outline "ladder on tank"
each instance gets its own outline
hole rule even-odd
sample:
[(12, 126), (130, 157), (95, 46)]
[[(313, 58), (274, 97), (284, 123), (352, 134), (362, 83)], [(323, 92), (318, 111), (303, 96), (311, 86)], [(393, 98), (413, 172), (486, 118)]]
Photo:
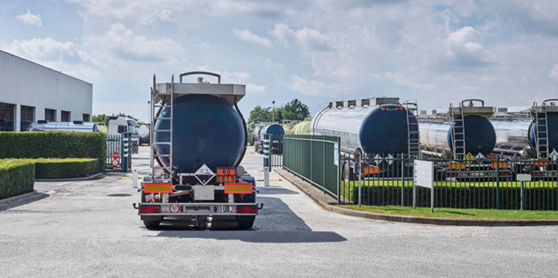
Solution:
[[(404, 103), (406, 110), (407, 131), (408, 155), (410, 157), (417, 157), (420, 151), (420, 140), (418, 120), (418, 105), (416, 101), (412, 102), (406, 102)], [(414, 121), (411, 120), (411, 116), (416, 116)]]
[[(546, 103), (543, 103), (540, 110), (535, 110), (534, 112), (536, 127), (535, 134), (536, 132), (536, 138), (537, 158), (542, 159), (548, 158), (549, 146), (549, 141), (548, 118), (548, 113), (546, 107)], [(536, 103), (533, 105), (536, 106)]]
[[(173, 163), (173, 119), (174, 113), (173, 109), (174, 105), (174, 90), (175, 86), (174, 79), (174, 75), (172, 76), (171, 81), (170, 95), (169, 99), (170, 103), (165, 103), (165, 97), (160, 94), (157, 90), (156, 78), (154, 74), (153, 79), (153, 86), (151, 89), (151, 102), (150, 143), (150, 166), (152, 170), (152, 178), (155, 179), (157, 173), (159, 176), (157, 182), (165, 182), (172, 183)], [(160, 133), (169, 133), (169, 142), (154, 142), (154, 136), (155, 132)], [(158, 120), (169, 120), (169, 129), (155, 129), (155, 125)], [(156, 147), (159, 145), (169, 145), (169, 154), (157, 154)], [(163, 166), (155, 162), (156, 159), (160, 159), (162, 158), (168, 158), (169, 162), (169, 166)], [(162, 114), (163, 108), (170, 108), (170, 117), (163, 117)]]
[(453, 149), (453, 156), (455, 160), (462, 160), (466, 158), (465, 130), (465, 126), (463, 108), (463, 103), (460, 103), (459, 109), (455, 112), (453, 108), (451, 103), (450, 106), (450, 116), (454, 123), (452, 126), (452, 135), (451, 137)]

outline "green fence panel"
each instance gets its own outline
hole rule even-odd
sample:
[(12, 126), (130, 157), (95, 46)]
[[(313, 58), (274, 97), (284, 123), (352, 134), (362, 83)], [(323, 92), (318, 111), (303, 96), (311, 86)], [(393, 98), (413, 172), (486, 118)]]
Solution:
[[(523, 209), (532, 210), (558, 210), (558, 161), (515, 158), (499, 156), (491, 159), (456, 160), (433, 158), (421, 158), (434, 162), (435, 171), (434, 194), (435, 207), (456, 208), (501, 209), (521, 209), (521, 196), (524, 195)], [(413, 166), (414, 158), (401, 157), (393, 158), (380, 157), (366, 158), (363, 164), (363, 170), (368, 169), (368, 173), (362, 173), (361, 189), (362, 193), (362, 205), (401, 205), (412, 206)], [(342, 171), (340, 193), (342, 202), (348, 204), (358, 204), (358, 175), (355, 171), (354, 163), (350, 157), (341, 157)], [(430, 189), (417, 187), (417, 205), (426, 207), (430, 206)], [(530, 177), (531, 181), (521, 183), (518, 179), (519, 175), (525, 175)]]
[(339, 165), (339, 137), (308, 135), (292, 135), (284, 137), (282, 147), (283, 155), (282, 160), (284, 168), (309, 182), (320, 189), (334, 197), (337, 198), (339, 194), (340, 168)]

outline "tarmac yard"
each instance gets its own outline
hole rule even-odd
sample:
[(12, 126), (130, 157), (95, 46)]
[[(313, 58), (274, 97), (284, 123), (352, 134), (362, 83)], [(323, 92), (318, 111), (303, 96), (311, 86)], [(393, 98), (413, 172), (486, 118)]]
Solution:
[[(131, 174), (109, 173), (101, 179), (75, 182), (36, 182), (35, 187), (39, 194), (10, 204), (0, 204), (0, 277), (106, 277), (295, 277), (451, 276), (498, 276), (517, 277), (542, 276), (555, 277), (558, 273), (558, 226), (528, 227), (461, 227), (424, 225), (378, 221), (341, 215), (323, 210), (291, 184), (272, 173), (271, 187), (259, 189), (258, 199), (265, 204), (252, 230), (194, 230), (182, 225), (165, 225), (159, 230), (146, 230), (131, 205), (139, 199), (137, 189), (132, 188)], [(263, 178), (261, 157), (250, 148), (243, 162), (244, 168), (258, 179)], [(149, 171), (148, 148), (141, 146), (139, 155), (134, 158), (134, 167), (142, 175)]]

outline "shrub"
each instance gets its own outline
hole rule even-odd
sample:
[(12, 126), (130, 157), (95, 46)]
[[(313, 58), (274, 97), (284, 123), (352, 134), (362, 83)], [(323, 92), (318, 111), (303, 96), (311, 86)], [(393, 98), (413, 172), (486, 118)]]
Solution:
[(98, 171), (97, 164), (97, 159), (89, 158), (82, 158), (78, 159), (74, 158), (68, 159), (38, 159), (28, 160), (33, 162), (35, 166), (35, 179), (73, 178), (90, 176)]
[(34, 167), (32, 162), (23, 160), (0, 160), (0, 199), (6, 198), (33, 191), (34, 179)]
[(106, 134), (97, 132), (93, 133), (67, 132), (0, 132), (0, 158), (97, 158), (97, 170), (100, 171), (104, 170), (106, 157)]

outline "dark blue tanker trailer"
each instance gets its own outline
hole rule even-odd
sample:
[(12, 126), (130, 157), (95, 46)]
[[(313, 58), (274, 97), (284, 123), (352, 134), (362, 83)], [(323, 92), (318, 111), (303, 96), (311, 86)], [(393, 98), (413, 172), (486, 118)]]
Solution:
[(285, 130), (280, 124), (276, 123), (261, 123), (258, 130), (258, 134), (256, 138), (256, 141), (254, 145), (255, 151), (259, 153), (263, 153), (263, 142), (266, 135), (270, 142), (271, 153), (280, 153), (280, 144), (285, 134)]
[(355, 101), (339, 102), (331, 103), (314, 117), (311, 126), (311, 134), (318, 135), (339, 136), (341, 140), (341, 151), (348, 154), (356, 152), (361, 152), (371, 157), (377, 155), (385, 156), (389, 155), (396, 156), (400, 154), (411, 154), (419, 150), (412, 144), (418, 142), (418, 129), (416, 116), (404, 106), (400, 104), (398, 98), (384, 98), (362, 99), (359, 106)]
[(496, 142), (496, 135), (495, 130), (488, 118), (495, 112), (495, 107), (485, 106), (484, 101), (475, 99), (468, 99), (461, 102), (458, 107), (450, 107), (448, 113), (419, 117), (419, 123), (421, 150), (423, 154), (448, 158), (463, 159), (469, 154), (475, 156), (479, 154), (485, 156), (493, 152)]
[[(392, 171), (400, 168), (397, 163), (389, 162), (378, 158), (398, 157), (402, 155), (409, 156), (417, 155), (419, 150), (419, 139), (417, 119), (408, 105), (401, 105), (398, 98), (381, 97), (383, 98), (362, 99), (359, 103), (355, 100), (332, 102), (312, 119), (311, 134), (316, 135), (336, 136), (340, 137), (340, 151), (345, 158), (342, 164), (342, 176), (352, 179), (355, 172), (354, 164), (355, 156), (366, 156), (369, 164), (381, 173), (389, 175), (400, 175), (400, 170)], [(412, 104), (413, 110), (416, 111), (416, 104)]]
[[(237, 227), (244, 229), (252, 227), (258, 211), (254, 178), (246, 173), (240, 164), (246, 151), (247, 137), (246, 123), (236, 103), (245, 96), (245, 85), (220, 83), (220, 75), (207, 72), (188, 72), (180, 75), (180, 81), (176, 84), (173, 79), (168, 83), (154, 83), (151, 92), (152, 114), (151, 131), (151, 175), (144, 178), (141, 190), (141, 202), (136, 207), (142, 220), (147, 228), (156, 228), (165, 220), (181, 220), (200, 227), (214, 228), (221, 223), (235, 222)], [(198, 77), (198, 83), (183, 83), (182, 79), (191, 75), (209, 75), (217, 78), (217, 83), (209, 83)]]

